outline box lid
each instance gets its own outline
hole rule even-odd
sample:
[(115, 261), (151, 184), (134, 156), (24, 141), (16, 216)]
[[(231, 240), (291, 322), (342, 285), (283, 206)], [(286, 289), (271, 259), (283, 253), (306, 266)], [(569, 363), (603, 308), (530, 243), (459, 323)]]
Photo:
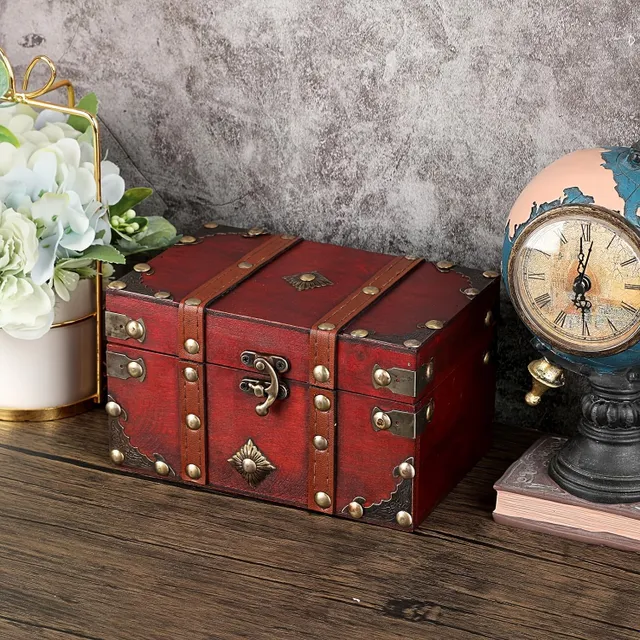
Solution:
[[(373, 300), (368, 307), (338, 332), (335, 388), (415, 404), (455, 367), (468, 349), (490, 348), (494, 330), (493, 316), (498, 297), (498, 273), (459, 268), (449, 263), (420, 263), (391, 289)], [(283, 357), (289, 365), (284, 378), (307, 382), (314, 365), (309, 347), (311, 329), (321, 318), (361, 288), (393, 260), (392, 256), (332, 245), (303, 241), (289, 248), (230, 291), (209, 304), (205, 312), (206, 362), (251, 371), (252, 367), (242, 355), (250, 353)], [(109, 286), (107, 294), (106, 334), (110, 342), (137, 341), (142, 349), (179, 356), (178, 303), (200, 286), (273, 238), (259, 229), (245, 230), (210, 224), (195, 237), (186, 236), (183, 241)], [(136, 332), (126, 325), (132, 321), (138, 323)]]

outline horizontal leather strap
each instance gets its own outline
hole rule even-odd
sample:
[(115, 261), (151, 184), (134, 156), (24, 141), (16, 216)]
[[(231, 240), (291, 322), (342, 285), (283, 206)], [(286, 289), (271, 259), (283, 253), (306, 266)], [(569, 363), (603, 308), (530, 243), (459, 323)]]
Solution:
[[(310, 415), (308, 486), (308, 509), (329, 513), (335, 513), (335, 467), (337, 402), (336, 383), (336, 345), (339, 331), (421, 263), (423, 259), (410, 259), (402, 257), (393, 259), (366, 283), (319, 320), (312, 328), (310, 342), (310, 393), (309, 397)], [(317, 368), (322, 368), (323, 375), (316, 375)]]

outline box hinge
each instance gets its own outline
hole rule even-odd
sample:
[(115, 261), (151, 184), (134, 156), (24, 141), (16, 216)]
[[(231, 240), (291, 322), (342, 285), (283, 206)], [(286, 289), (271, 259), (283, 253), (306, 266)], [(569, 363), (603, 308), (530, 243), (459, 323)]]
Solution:
[(108, 351), (106, 355), (106, 362), (107, 376), (124, 380), (131, 378), (135, 379), (139, 382), (143, 382), (146, 377), (146, 366), (142, 358), (132, 359), (124, 354)]
[(124, 340), (133, 339), (141, 343), (145, 342), (146, 334), (146, 329), (144, 321), (140, 318), (135, 320), (123, 314), (107, 311), (105, 314), (105, 332), (107, 337)]
[(377, 364), (374, 366), (372, 374), (372, 383), (375, 389), (385, 388), (396, 394), (415, 398), (419, 397), (434, 376), (434, 360), (433, 358), (428, 362), (423, 364), (417, 371), (394, 367), (386, 369)]
[(372, 425), (375, 431), (388, 431), (401, 437), (416, 439), (424, 430), (429, 422), (433, 419), (434, 409), (434, 401), (432, 400), (416, 413), (397, 410), (384, 411), (378, 407), (374, 407), (371, 414), (371, 419)]

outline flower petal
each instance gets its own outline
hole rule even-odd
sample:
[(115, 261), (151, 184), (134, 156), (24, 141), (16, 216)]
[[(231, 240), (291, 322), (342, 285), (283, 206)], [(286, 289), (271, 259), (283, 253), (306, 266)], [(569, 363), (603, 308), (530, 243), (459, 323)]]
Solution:
[(45, 109), (39, 113), (35, 121), (35, 129), (38, 130), (42, 129), (46, 124), (51, 123), (67, 123), (68, 115), (56, 111)]
[(110, 174), (102, 176), (102, 199), (104, 203), (110, 206), (119, 202), (123, 197), (125, 190), (125, 184), (123, 179), (117, 174)]

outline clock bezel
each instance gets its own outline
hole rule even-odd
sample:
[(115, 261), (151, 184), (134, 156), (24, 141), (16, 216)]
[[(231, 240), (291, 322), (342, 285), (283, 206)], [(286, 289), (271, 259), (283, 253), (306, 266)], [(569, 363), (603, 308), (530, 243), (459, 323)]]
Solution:
[(618, 354), (630, 348), (640, 340), (640, 318), (636, 322), (635, 331), (620, 343), (608, 348), (603, 348), (598, 351), (588, 351), (579, 348), (578, 340), (570, 341), (551, 334), (546, 328), (530, 319), (525, 311), (522, 301), (517, 293), (518, 289), (515, 285), (515, 268), (516, 258), (526, 242), (527, 238), (531, 235), (540, 227), (557, 218), (580, 215), (587, 216), (594, 219), (605, 221), (613, 226), (629, 243), (640, 257), (640, 236), (638, 230), (620, 214), (603, 207), (592, 204), (571, 204), (555, 208), (540, 215), (526, 226), (514, 241), (509, 257), (507, 271), (510, 298), (520, 318), (532, 333), (546, 343), (562, 352), (583, 357), (594, 358)]

